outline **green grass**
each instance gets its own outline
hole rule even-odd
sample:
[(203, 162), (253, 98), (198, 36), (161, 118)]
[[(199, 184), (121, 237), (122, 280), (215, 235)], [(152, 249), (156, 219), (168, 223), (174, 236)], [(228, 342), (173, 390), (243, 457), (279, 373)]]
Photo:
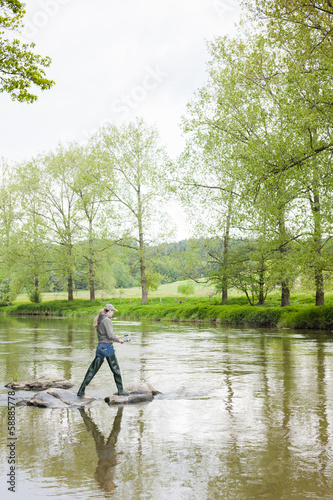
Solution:
[[(189, 281), (181, 281), (160, 285), (156, 291), (150, 292), (149, 297), (152, 298), (176, 297), (180, 298), (185, 296), (177, 292), (178, 285), (186, 283), (193, 283), (191, 280)], [(194, 283), (195, 294), (189, 297), (205, 297), (214, 296), (216, 290), (212, 286), (205, 284), (200, 284)], [(141, 288), (137, 287), (123, 289), (123, 294), (119, 293), (118, 288), (112, 292), (112, 296), (118, 298), (141, 298)], [(41, 293), (43, 301), (67, 300), (67, 292), (49, 292), (47, 293)], [(89, 299), (89, 290), (79, 290), (74, 292), (74, 299)], [(97, 289), (95, 296), (98, 301), (102, 299), (105, 304), (105, 297), (111, 296), (110, 292), (105, 292)], [(30, 302), (26, 294), (22, 294), (17, 297), (17, 302)], [(237, 296), (240, 293), (234, 290), (233, 295)]]
[[(112, 297), (104, 298), (103, 303), (112, 302), (118, 310), (116, 314), (118, 318), (127, 319), (137, 319), (178, 321), (211, 322), (228, 325), (246, 325), (264, 327), (278, 327), (323, 330), (333, 330), (333, 295), (327, 295), (326, 300), (327, 305), (319, 307), (314, 307), (314, 297), (310, 295), (292, 295), (292, 306), (281, 308), (279, 296), (272, 294), (264, 306), (250, 306), (242, 296), (231, 296), (227, 304), (222, 305), (219, 297), (212, 298), (196, 296), (185, 299), (164, 296), (160, 298), (151, 296), (148, 303), (142, 305), (141, 298)], [(91, 317), (95, 316), (102, 305), (100, 300), (91, 301), (83, 298), (69, 302), (63, 299), (51, 300), (36, 304), (25, 302), (21, 302), (10, 306), (0, 307), (0, 313), (8, 315), (50, 315), (75, 317), (84, 316)]]

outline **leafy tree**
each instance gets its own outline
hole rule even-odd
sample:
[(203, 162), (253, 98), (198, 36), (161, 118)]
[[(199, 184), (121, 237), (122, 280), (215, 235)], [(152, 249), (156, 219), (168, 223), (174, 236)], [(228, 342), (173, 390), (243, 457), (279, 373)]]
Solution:
[(17, 39), (10, 39), (5, 37), (7, 32), (11, 34), (18, 31), (22, 24), (23, 17), (25, 13), (24, 4), (17, 0), (0, 0), (0, 92), (5, 92), (11, 95), (12, 100), (24, 102), (34, 102), (38, 97), (30, 91), (32, 86), (36, 86), (43, 90), (50, 89), (54, 83), (52, 80), (47, 79), (43, 68), (49, 67), (51, 62), (50, 57), (42, 57), (32, 52), (36, 44), (23, 44)]
[(187, 299), (189, 294), (190, 295), (191, 295), (195, 293), (195, 291), (193, 283), (183, 283), (185, 284), (180, 284), (177, 289), (178, 293), (180, 293), (186, 296)]
[(58, 275), (63, 275), (67, 282), (68, 300), (73, 301), (74, 283), (74, 274), (77, 256), (76, 251), (76, 244), (79, 240), (81, 235), (81, 224), (83, 216), (79, 202), (79, 197), (73, 188), (75, 176), (79, 167), (80, 159), (75, 149), (70, 147), (66, 148), (59, 146), (56, 151), (40, 156), (29, 162), (25, 166), (24, 177), (27, 183), (33, 179), (38, 199), (38, 203), (36, 215), (43, 220), (44, 227), (47, 232), (48, 244), (52, 245), (55, 255), (54, 266), (57, 270)]
[[(280, 52), (280, 59), (283, 63), (285, 88), (290, 101), (297, 112), (295, 123), (299, 129), (303, 128), (303, 136), (307, 138), (307, 149), (296, 155), (294, 145), (292, 161), (283, 168), (296, 168), (299, 181), (306, 179), (303, 185), (304, 195), (309, 204), (309, 211), (312, 216), (311, 226), (312, 242), (307, 248), (310, 252), (307, 261), (313, 269), (316, 289), (316, 305), (324, 305), (324, 274), (326, 266), (322, 256), (322, 249), (332, 234), (332, 229), (328, 223), (331, 217), (330, 208), (325, 206), (325, 198), (331, 190), (329, 181), (332, 176), (331, 161), (333, 150), (333, 142), (332, 125), (333, 121), (332, 106), (333, 94), (332, 90), (333, 64), (331, 56), (333, 48), (333, 5), (328, 1), (282, 0), (244, 0), (244, 4), (249, 10), (251, 22), (255, 25), (259, 24), (259, 29), (265, 31), (266, 36)], [(325, 187), (320, 179), (325, 179)]]
[(162, 278), (161, 274), (155, 271), (149, 271), (149, 269), (146, 273), (146, 280), (147, 292), (152, 291), (156, 291), (161, 283)]
[(20, 202), (17, 191), (17, 172), (14, 167), (5, 162), (1, 162), (0, 165), (0, 276), (9, 302), (13, 301), (22, 287), (22, 274), (17, 272), (20, 267), (20, 247), (19, 234), (21, 214), (21, 209)]
[[(328, 179), (332, 141), (331, 124), (327, 116), (314, 105), (315, 94), (318, 90), (318, 80), (327, 86), (328, 74), (314, 78), (295, 66), (287, 50), (284, 54), (282, 46), (275, 46), (266, 35), (257, 34), (233, 40), (219, 38), (210, 44), (211, 60), (209, 64), (209, 83), (197, 92), (189, 107), (189, 115), (185, 121), (185, 129), (194, 136), (195, 145), (207, 151), (219, 148), (222, 153), (220, 170), (223, 171), (223, 164), (229, 163), (236, 175), (237, 191), (240, 196), (241, 206), (236, 209), (241, 215), (238, 225), (238, 232), (248, 234), (248, 239), (257, 238), (256, 234), (250, 234), (254, 224), (257, 228), (261, 225), (265, 233), (269, 230), (276, 242), (280, 263), (294, 256), (290, 250), (292, 242), (306, 234), (308, 214), (312, 214), (312, 222), (317, 221), (316, 227), (317, 255), (323, 238), (330, 238), (330, 208), (320, 211), (321, 228), (326, 228), (326, 233), (319, 230), (318, 221), (319, 200), (324, 196), (323, 186), (318, 190), (314, 204), (307, 194), (309, 184), (305, 186), (301, 178), (313, 179), (317, 171), (319, 177)], [(290, 304), (290, 286), (289, 265), (280, 268), (282, 296), (281, 305)], [(312, 255), (312, 260), (319, 263), (316, 274), (317, 297), (316, 304), (323, 304), (322, 263)], [(294, 210), (298, 211), (298, 204), (306, 207), (302, 220), (293, 217)], [(222, 189), (216, 182), (211, 189)], [(228, 200), (222, 190), (224, 204)], [(261, 220), (258, 226), (258, 216)]]
[[(268, 241), (265, 246), (262, 241), (244, 241), (232, 250), (228, 267), (228, 279), (230, 286), (243, 292), (251, 305), (263, 305), (269, 292), (275, 288), (276, 282), (271, 258), (271, 249)], [(223, 261), (219, 261), (215, 254), (215, 259), (216, 267), (210, 272), (210, 280), (215, 286), (217, 291), (220, 291), (223, 286), (224, 271), (223, 268)]]
[(103, 255), (113, 244), (110, 228), (110, 222), (112, 215), (109, 205), (107, 214), (107, 195), (97, 182), (94, 175), (95, 165), (98, 160), (96, 156), (96, 149), (89, 144), (86, 146), (80, 146), (74, 143), (70, 147), (72, 154), (76, 156), (76, 168), (73, 177), (72, 190), (77, 195), (78, 201), (78, 209), (82, 214), (80, 225), (81, 232), (79, 250), (87, 264), (89, 282), (90, 300), (95, 300), (95, 280), (96, 268), (103, 259)]
[(38, 182), (39, 176), (38, 171), (30, 173), (28, 179), (25, 175), (26, 169), (26, 164), (18, 166), (18, 178), (16, 182), (17, 191), (17, 196), (20, 200), (21, 210), (21, 222), (19, 232), (19, 243), (20, 265), (18, 272), (23, 275), (23, 285), (28, 290), (28, 294), (32, 301), (41, 300), (40, 292), (47, 287), (51, 274), (54, 254), (54, 250), (49, 243), (47, 235), (47, 228), (41, 215), (42, 205), (38, 191)]
[(101, 151), (102, 164), (96, 171), (96, 177), (105, 191), (109, 195), (109, 199), (112, 204), (112, 214), (115, 214), (110, 227), (114, 234), (118, 234), (118, 244), (131, 249), (137, 254), (140, 273), (140, 280), (142, 292), (142, 303), (147, 302), (148, 298), (147, 278), (146, 274), (149, 261), (148, 254), (149, 246), (169, 235), (168, 222), (162, 209), (166, 202), (166, 191), (164, 187), (164, 180), (167, 170), (169, 161), (164, 148), (160, 146), (157, 130), (146, 125), (140, 118), (135, 121), (119, 128), (110, 124), (103, 127), (100, 131), (97, 138)]

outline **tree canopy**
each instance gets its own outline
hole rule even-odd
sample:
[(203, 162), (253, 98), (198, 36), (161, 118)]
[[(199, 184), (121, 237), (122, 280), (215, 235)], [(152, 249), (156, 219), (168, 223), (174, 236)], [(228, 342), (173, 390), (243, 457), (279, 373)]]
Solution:
[(18, 33), (22, 25), (25, 12), (23, 3), (17, 0), (0, 0), (0, 92), (9, 94), (13, 100), (32, 103), (38, 98), (35, 92), (32, 91), (32, 87), (38, 87), (42, 90), (50, 89), (55, 83), (46, 77), (45, 68), (49, 67), (51, 63), (50, 57), (43, 57), (33, 52), (35, 46), (34, 42), (30, 44), (22, 43), (18, 38), (14, 38), (13, 33)]

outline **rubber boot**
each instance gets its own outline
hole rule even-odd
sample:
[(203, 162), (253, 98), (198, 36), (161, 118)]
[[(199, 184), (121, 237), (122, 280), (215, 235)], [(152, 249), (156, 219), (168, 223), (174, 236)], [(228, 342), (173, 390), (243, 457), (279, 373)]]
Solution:
[(123, 390), (122, 381), (121, 375), (117, 359), (115, 354), (112, 355), (107, 357), (106, 358), (108, 363), (113, 374), (114, 378), (118, 391), (118, 395), (123, 396), (128, 396), (129, 394)]
[(78, 396), (83, 396), (85, 393), (85, 389), (95, 375), (97, 373), (104, 361), (105, 360), (101, 358), (96, 356), (95, 358), (88, 369), (84, 379), (77, 393)]

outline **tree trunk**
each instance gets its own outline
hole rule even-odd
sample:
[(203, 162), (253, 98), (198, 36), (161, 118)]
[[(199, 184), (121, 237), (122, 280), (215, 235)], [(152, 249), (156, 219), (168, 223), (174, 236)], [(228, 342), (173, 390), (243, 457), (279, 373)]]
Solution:
[(90, 300), (93, 301), (95, 300), (95, 292), (94, 273), (94, 259), (93, 238), (92, 221), (93, 220), (89, 219), (89, 278), (90, 296)]
[(148, 295), (146, 279), (146, 275), (145, 270), (146, 270), (145, 266), (144, 259), (141, 255), (140, 258), (140, 267), (141, 279), (142, 299), (142, 303), (147, 303), (148, 301)]
[(140, 273), (141, 279), (142, 299), (142, 303), (148, 303), (148, 296), (146, 276), (145, 253), (145, 248), (143, 231), (142, 216), (141, 200), (140, 189), (140, 185), (137, 192), (138, 196), (138, 216), (139, 242), (139, 251)]
[(315, 270), (315, 275), (316, 295), (316, 306), (320, 306), (325, 305), (324, 288), (324, 281), (323, 272), (320, 270)]
[(281, 307), (290, 306), (290, 290), (287, 281), (282, 281), (281, 286)]
[(314, 196), (313, 204), (314, 226), (314, 239), (315, 251), (318, 257), (318, 261), (315, 261), (315, 276), (316, 298), (316, 306), (325, 305), (324, 290), (324, 281), (323, 272), (320, 264), (322, 241), (321, 232), (321, 211), (319, 193), (317, 192)]
[(265, 295), (262, 289), (260, 289), (259, 291), (258, 304), (256, 305), (264, 305), (265, 301)]
[(94, 275), (93, 264), (93, 260), (91, 259), (89, 259), (89, 277), (90, 295), (90, 300), (93, 301), (95, 300), (95, 290)]
[(264, 287), (265, 283), (264, 276), (264, 264), (262, 263), (259, 274), (259, 288), (258, 301), (258, 305), (264, 305), (265, 299), (265, 292)]
[[(285, 217), (285, 211), (283, 206), (279, 206), (279, 216), (278, 220), (279, 234), (280, 245), (279, 250), (280, 254), (280, 258), (282, 262), (282, 269), (285, 270), (285, 258), (288, 252), (288, 249), (286, 244), (287, 238), (286, 234)], [(290, 306), (290, 292), (289, 281), (282, 273), (281, 290), (281, 307)], [(277, 196), (279, 196), (279, 188), (278, 190)]]
[(68, 301), (72, 301), (74, 300), (73, 293), (73, 277), (71, 272), (68, 276)]
[(228, 210), (226, 222), (225, 232), (223, 244), (223, 258), (224, 274), (222, 280), (222, 303), (226, 303), (228, 299), (228, 274), (227, 270), (228, 266), (229, 242), (230, 238), (230, 227), (231, 223), (232, 205), (233, 197), (231, 192), (228, 205)]

